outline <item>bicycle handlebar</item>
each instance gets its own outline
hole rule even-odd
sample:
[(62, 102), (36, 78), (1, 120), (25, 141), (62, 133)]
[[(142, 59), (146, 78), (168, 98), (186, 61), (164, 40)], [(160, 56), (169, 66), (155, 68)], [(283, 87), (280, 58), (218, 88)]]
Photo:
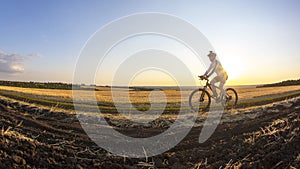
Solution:
[(208, 80), (208, 77), (206, 76), (197, 76), (201, 79), (199, 80)]

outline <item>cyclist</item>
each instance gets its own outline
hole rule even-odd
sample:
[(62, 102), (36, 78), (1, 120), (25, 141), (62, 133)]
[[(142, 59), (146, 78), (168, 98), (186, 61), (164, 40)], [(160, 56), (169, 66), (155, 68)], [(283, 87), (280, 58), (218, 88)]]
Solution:
[(224, 97), (225, 93), (224, 86), (228, 77), (227, 73), (224, 69), (221, 64), (216, 58), (217, 54), (212, 51), (211, 50), (207, 56), (209, 57), (209, 58), (211, 62), (210, 66), (204, 74), (205, 75), (200, 76), (201, 79), (205, 79), (209, 77), (214, 73), (216, 73), (217, 76), (215, 77), (211, 80), (211, 84), (213, 95), (212, 97), (216, 99), (216, 102), (220, 102), (221, 98), (218, 95), (216, 91), (215, 83), (221, 82), (219, 84), (220, 91), (223, 95)]

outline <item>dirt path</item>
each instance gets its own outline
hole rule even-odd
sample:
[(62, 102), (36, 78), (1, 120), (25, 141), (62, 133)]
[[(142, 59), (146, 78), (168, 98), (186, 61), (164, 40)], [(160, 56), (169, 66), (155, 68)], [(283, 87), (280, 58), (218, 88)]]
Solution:
[[(221, 123), (211, 138), (204, 143), (199, 144), (198, 139), (201, 129), (201, 124), (193, 128), (185, 139), (177, 146), (165, 153), (157, 156), (146, 159), (133, 159), (115, 156), (100, 148), (91, 141), (84, 132), (75, 116), (61, 112), (52, 112), (48, 110), (35, 107), (31, 107), (5, 101), (0, 101), (0, 168), (86, 168), (90, 167), (97, 168), (193, 168), (229, 168), (234, 166), (245, 168), (286, 168), (284, 167), (296, 168), (300, 168), (300, 138), (299, 134), (300, 118), (300, 98), (267, 106), (263, 108), (241, 109), (232, 114), (228, 113), (224, 113)], [(138, 136), (162, 132), (165, 129), (159, 128), (132, 128), (117, 128), (127, 135)]]

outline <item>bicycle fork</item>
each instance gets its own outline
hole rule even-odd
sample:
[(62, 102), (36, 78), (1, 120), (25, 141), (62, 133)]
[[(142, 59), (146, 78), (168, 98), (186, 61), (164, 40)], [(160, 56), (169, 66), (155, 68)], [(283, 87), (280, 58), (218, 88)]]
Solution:
[(205, 91), (206, 91), (206, 87), (204, 87), (201, 94), (199, 101), (202, 102), (204, 101)]

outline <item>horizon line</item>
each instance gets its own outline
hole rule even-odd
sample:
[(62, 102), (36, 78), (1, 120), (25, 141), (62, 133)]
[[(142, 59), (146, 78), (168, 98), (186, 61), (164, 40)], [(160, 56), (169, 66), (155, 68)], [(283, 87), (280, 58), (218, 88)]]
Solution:
[[(13, 82), (20, 82), (31, 83), (29, 82), (38, 83), (59, 83), (75, 85), (88, 86), (105, 87), (178, 87), (175, 85), (133, 85), (129, 86), (125, 85), (116, 85), (100, 84), (90, 84), (80, 83), (82, 84), (77, 83), (77, 84), (75, 83), (63, 81), (35, 81), (27, 80), (29, 81), (13, 80), (6, 80), (0, 79), (0, 81)], [(262, 85), (273, 84), (282, 82), (287, 81), (300, 80), (300, 78), (296, 79), (283, 80), (269, 83), (265, 83), (249, 84), (234, 84), (226, 85), (225, 83), (225, 86), (257, 86)], [(181, 87), (194, 87), (194, 85), (185, 85)], [(195, 86), (200, 86), (198, 85), (197, 85)]]

